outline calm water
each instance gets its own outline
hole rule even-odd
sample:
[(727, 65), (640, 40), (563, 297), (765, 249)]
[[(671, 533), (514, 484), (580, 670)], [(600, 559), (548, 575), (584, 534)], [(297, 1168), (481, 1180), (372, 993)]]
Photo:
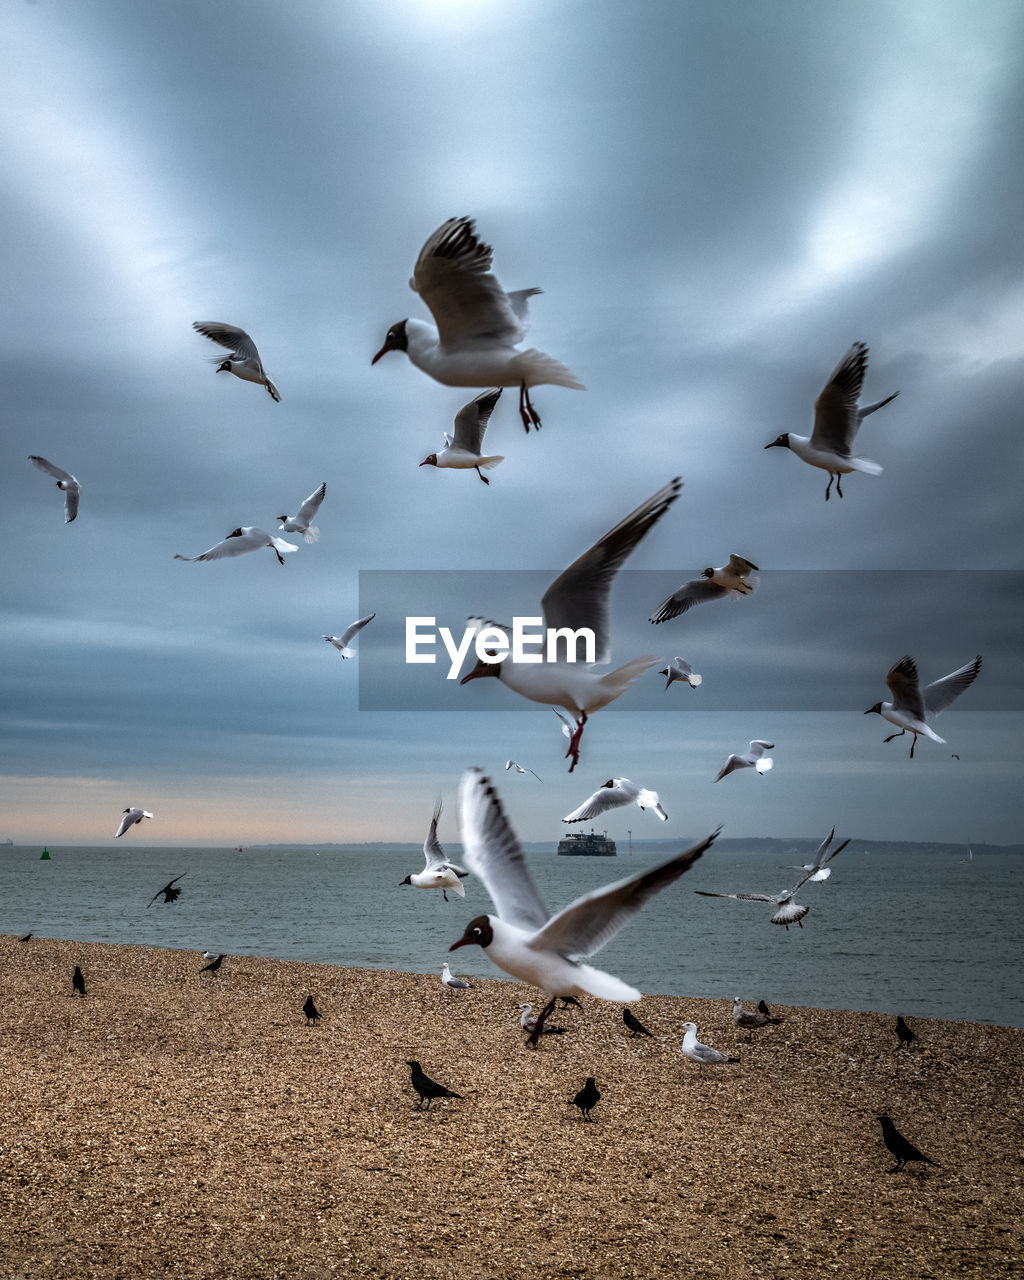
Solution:
[[(1010, 855), (978, 855), (971, 863), (929, 854), (855, 855), (837, 860), (831, 881), (803, 889), (799, 899), (811, 908), (802, 929), (771, 926), (769, 905), (694, 897), (694, 888), (774, 892), (794, 883), (771, 854), (709, 854), (684, 878), (658, 895), (594, 961), (646, 992), (766, 1001), (773, 1003), (865, 1010), (1024, 1026), (1024, 988), (1019, 977), (1024, 914), (1024, 859)], [(39, 847), (0, 849), (0, 933), (189, 949), (435, 973), (468, 920), (491, 907), (482, 886), (470, 876), (465, 901), (398, 886), (405, 874), (423, 868), (418, 851), (258, 850), (242, 854), (216, 849), (51, 848), (52, 860), (39, 861)], [(557, 909), (579, 894), (648, 866), (669, 855), (572, 859), (534, 853), (528, 861), (548, 905)], [(499, 976), (479, 948), (464, 948), (453, 959), (460, 975)], [(184, 871), (178, 903), (145, 905), (161, 884)]]

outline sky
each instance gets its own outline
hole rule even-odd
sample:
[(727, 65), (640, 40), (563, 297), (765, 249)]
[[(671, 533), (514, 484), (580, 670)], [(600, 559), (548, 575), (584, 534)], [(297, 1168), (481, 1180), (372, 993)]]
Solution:
[[(1019, 843), (1021, 709), (1020, 392), (1024, 345), (1024, 246), (1020, 234), (1024, 10), (1013, 0), (836, 4), (417, 0), (135, 4), (123, 0), (44, 0), (4, 6), (0, 125), (3, 404), (0, 839), (106, 845), (129, 804), (157, 815), (125, 840), (158, 846), (423, 839), (437, 793), (445, 796), (442, 839), (456, 840), (455, 789), (467, 765), (491, 770), (521, 838), (556, 841), (566, 814), (608, 777), (625, 776), (660, 792), (668, 824), (630, 808), (606, 817), (610, 835), (807, 836)], [(631, 557), (614, 594), (613, 658), (683, 655), (705, 676), (697, 692), (650, 675), (587, 724), (579, 768), (569, 776), (556, 718), (491, 681), (447, 682), (439, 665), (427, 694), (412, 692), (398, 645), (408, 599), (450, 626), (536, 604), (546, 582), (676, 474), (682, 495)], [(370, 365), (390, 323), (430, 314), (407, 283), (422, 243), (445, 219), (473, 216), (506, 290), (537, 286), (528, 341), (570, 366), (588, 389), (535, 388), (543, 429), (526, 437), (509, 390), (493, 414), (485, 443), (505, 458), (489, 478), (419, 466), (474, 391), (439, 385), (395, 352)], [(783, 431), (809, 434), (815, 395), (854, 339), (871, 347), (864, 400), (901, 394), (862, 427), (857, 447), (885, 471), (847, 477), (843, 499), (824, 502), (825, 474), (766, 444)], [(983, 654), (981, 677), (937, 725), (949, 744), (881, 742), (890, 726), (863, 711), (886, 696), (885, 671), (909, 652), (927, 683)], [(213, 563), (183, 563), (243, 524), (270, 528), (324, 481), (320, 540), (279, 563), (268, 551)], [(761, 567), (756, 593), (650, 628), (645, 616), (675, 585), (736, 552)], [(197, 319), (235, 323), (250, 332), (283, 399), (215, 370), (219, 349), (191, 329)], [(711, 782), (725, 757), (756, 737), (774, 741), (775, 770)], [(83, 483), (79, 519), (62, 523), (62, 497), (27, 456), (45, 455)], [(321, 639), (376, 609), (352, 662)], [(544, 779), (504, 773), (509, 756)]]

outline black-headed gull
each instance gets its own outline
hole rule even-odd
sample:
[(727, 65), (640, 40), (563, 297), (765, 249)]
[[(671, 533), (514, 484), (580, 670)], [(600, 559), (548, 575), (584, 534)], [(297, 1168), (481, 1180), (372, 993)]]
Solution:
[(484, 432), (501, 392), (501, 388), (483, 393), (461, 409), (454, 420), (454, 435), (445, 434), (445, 446), (438, 452), (430, 453), (418, 466), (429, 465), (443, 469), (476, 469), (481, 480), (486, 484), (491, 483), (480, 468), (490, 469), (498, 465), (503, 459), (503, 455), (482, 455), (482, 448)]
[(423, 847), (425, 859), (424, 871), (406, 876), (399, 887), (406, 885), (423, 889), (440, 889), (446, 902), (448, 889), (452, 889), (459, 897), (465, 897), (465, 890), (460, 880), (469, 873), (445, 858), (444, 851), (438, 839), (437, 828), (443, 802), (439, 798), (435, 806), (430, 826)]
[(657, 792), (639, 786), (626, 778), (616, 778), (608, 780), (580, 806), (561, 820), (566, 823), (591, 820), (610, 810), (634, 803), (643, 811), (649, 809), (665, 822), (668, 816), (660, 803)]
[[(743, 901), (765, 902), (775, 906), (776, 910), (771, 919), (771, 923), (783, 926), (788, 931), (791, 924), (795, 923), (802, 929), (802, 919), (809, 913), (809, 908), (795, 902), (795, 896), (799, 889), (811, 879), (811, 874), (805, 874), (793, 888), (775, 894), (747, 893), (726, 893), (698, 890), (694, 891), (699, 895), (733, 899)], [(850, 841), (846, 840), (834, 850), (833, 856), (842, 851)]]
[(299, 547), (256, 527), (243, 527), (237, 528), (227, 535), (225, 539), (198, 556), (192, 557), (175, 554), (174, 559), (191, 562), (210, 561), (228, 557), (232, 557), (267, 547), (273, 549), (280, 564), (284, 564), (283, 553), (295, 552)]
[(523, 774), (530, 773), (539, 781), (544, 782), (532, 769), (525, 768), (513, 760), (508, 759), (505, 766), (506, 772), (511, 770), (518, 774)]
[(128, 807), (123, 810), (119, 826), (115, 834), (115, 839), (123, 836), (134, 824), (139, 823), (145, 818), (150, 820), (154, 817), (153, 813), (137, 807)]
[(558, 996), (587, 994), (626, 1004), (640, 999), (641, 993), (615, 976), (580, 962), (600, 950), (651, 897), (688, 871), (714, 841), (719, 831), (660, 865), (577, 898), (555, 916), (551, 917), (530, 875), (521, 848), (489, 779), (476, 768), (467, 771), (460, 784), (459, 803), (464, 855), (467, 865), (484, 883), (496, 912), (474, 918), (450, 949), (479, 944), (491, 960), (505, 972), (544, 991), (550, 1000), (537, 1020), (541, 1029)]
[(350, 647), (351, 640), (371, 621), (375, 618), (375, 612), (353, 623), (344, 631), (340, 637), (331, 635), (323, 635), (324, 639), (335, 647), (345, 659), (357, 656), (357, 652)]
[(662, 603), (648, 620), (656, 624), (675, 618), (696, 605), (724, 598), (739, 598), (752, 592), (757, 584), (757, 578), (750, 575), (757, 571), (757, 566), (737, 555), (731, 554), (727, 565), (719, 568), (708, 567), (703, 570), (700, 578), (686, 582)]
[(610, 661), (609, 599), (613, 579), (627, 557), (677, 498), (683, 482), (677, 477), (640, 505), (581, 556), (550, 585), (540, 601), (546, 628), (591, 629), (595, 640), (595, 665), (561, 660), (540, 663), (488, 662), (481, 659), (461, 683), (485, 676), (494, 676), (515, 692), (531, 700), (563, 708), (576, 718), (566, 754), (572, 772), (579, 759), (579, 743), (589, 715), (619, 697), (647, 670), (659, 660), (652, 655), (637, 658), (605, 674), (598, 667)]
[(75, 477), (41, 456), (30, 454), (29, 459), (37, 468), (55, 479), (57, 487), (64, 492), (65, 500), (65, 523), (70, 523), (76, 518), (79, 506), (81, 488), (80, 484)]
[(697, 1040), (695, 1023), (687, 1022), (683, 1024), (684, 1036), (681, 1048), (683, 1055), (697, 1063), (700, 1069), (699, 1074), (703, 1075), (703, 1068), (707, 1065), (737, 1063), (741, 1061)]
[(275, 386), (267, 376), (263, 368), (257, 348), (251, 337), (242, 328), (219, 322), (194, 322), (192, 328), (233, 353), (219, 364), (217, 372), (229, 372), (242, 379), (264, 386), (274, 401), (279, 402), (281, 398)]
[(740, 754), (730, 754), (716, 777), (713, 781), (718, 782), (733, 771), (744, 768), (754, 768), (759, 775), (771, 770), (773, 766), (772, 758), (764, 756), (764, 751), (774, 749), (774, 744), (763, 740), (752, 740), (749, 744), (748, 752)]
[(832, 831), (820, 844), (810, 864), (785, 865), (778, 869), (796, 869), (808, 872), (810, 882), (822, 882), (828, 879), (832, 873), (831, 867), (827, 865), (845, 845), (830, 850), (831, 842), (834, 836), (834, 826)]
[(913, 735), (909, 754), (912, 759), (918, 735), (923, 735), (938, 743), (946, 743), (926, 722), (940, 713), (970, 686), (981, 670), (982, 660), (980, 654), (971, 662), (920, 690), (917, 669), (913, 658), (906, 656), (893, 665), (886, 677), (886, 683), (893, 696), (893, 702), (878, 702), (863, 714), (877, 713), (899, 729), (899, 733), (891, 734), (882, 741), (888, 742), (909, 730)]
[(147, 905), (147, 909), (163, 894), (164, 905), (177, 901), (181, 894), (182, 890), (174, 887), (178, 880), (184, 877), (185, 872), (174, 878), (156, 893)]
[(868, 363), (868, 347), (860, 341), (853, 343), (832, 374), (815, 402), (814, 427), (810, 438), (788, 432), (782, 434), (763, 448), (786, 447), (804, 461), (830, 473), (825, 495), (828, 501), (832, 482), (836, 481), (837, 495), (842, 499), (841, 476), (856, 470), (871, 475), (879, 475), (884, 469), (874, 460), (853, 455), (850, 451), (860, 425), (867, 416), (891, 402), (900, 392), (894, 393), (873, 404), (860, 408), (858, 403)]
[(315, 491), (306, 498), (294, 516), (282, 515), (277, 518), (282, 522), (279, 530), (285, 532), (300, 533), (307, 544), (315, 543), (319, 537), (319, 529), (311, 524), (326, 494), (326, 483), (322, 483)]
[(744, 1009), (741, 996), (734, 997), (732, 1014), (735, 1025), (740, 1028), (751, 1030), (774, 1024), (781, 1024), (782, 1019), (773, 1017), (759, 1009), (752, 1011), (748, 1011)]
[(444, 962), (441, 974), (441, 979), (444, 985), (449, 989), (457, 993), (469, 989), (473, 989), (473, 984), (454, 975), (451, 971), (448, 962)]
[(534, 385), (551, 384), (582, 390), (583, 386), (566, 366), (537, 349), (518, 349), (526, 330), (526, 299), (541, 291), (534, 288), (506, 294), (491, 271), (493, 250), (476, 236), (473, 219), (463, 217), (449, 219), (429, 237), (419, 255), (409, 284), (431, 311), (435, 325), (416, 319), (405, 319), (389, 327), (383, 346), (373, 357), (373, 364), (389, 351), (405, 351), (414, 365), (444, 385), (470, 387), (520, 387), (520, 413), (526, 431), (542, 426), (527, 390)]
[(659, 674), (667, 676), (665, 689), (667, 690), (673, 682), (679, 681), (687, 683), (691, 689), (695, 689), (702, 684), (702, 675), (695, 673), (689, 663), (677, 656), (672, 661), (666, 668), (660, 670)]

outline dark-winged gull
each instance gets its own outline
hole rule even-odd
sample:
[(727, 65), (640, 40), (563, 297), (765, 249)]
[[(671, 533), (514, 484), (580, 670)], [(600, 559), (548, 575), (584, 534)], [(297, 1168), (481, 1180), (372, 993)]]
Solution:
[(917, 669), (913, 658), (907, 655), (893, 665), (886, 677), (886, 683), (893, 696), (893, 702), (878, 702), (863, 714), (877, 713), (899, 729), (899, 733), (891, 734), (883, 740), (885, 744), (909, 730), (913, 734), (909, 755), (913, 758), (918, 735), (923, 735), (942, 745), (947, 741), (935, 733), (926, 722), (939, 714), (970, 686), (981, 670), (982, 660), (980, 654), (971, 662), (926, 686), (922, 691), (919, 687)]
[(219, 322), (194, 322), (192, 327), (199, 333), (231, 351), (231, 355), (221, 361), (216, 372), (229, 372), (242, 379), (264, 386), (274, 401), (279, 402), (281, 398), (276, 388), (264, 371), (258, 351), (251, 337), (242, 328)]
[(759, 568), (741, 556), (731, 554), (727, 565), (718, 568), (708, 567), (703, 570), (700, 577), (685, 583), (663, 602), (649, 619), (650, 623), (657, 624), (675, 618), (696, 605), (720, 599), (729, 598), (737, 599), (753, 592), (758, 580), (751, 576)]
[(482, 482), (486, 484), (491, 483), (481, 469), (492, 469), (505, 459), (502, 455), (482, 455), (483, 437), (490, 417), (501, 394), (501, 388), (483, 393), (461, 409), (455, 418), (453, 436), (445, 432), (445, 446), (439, 451), (428, 454), (419, 465), (447, 469), (475, 469)]

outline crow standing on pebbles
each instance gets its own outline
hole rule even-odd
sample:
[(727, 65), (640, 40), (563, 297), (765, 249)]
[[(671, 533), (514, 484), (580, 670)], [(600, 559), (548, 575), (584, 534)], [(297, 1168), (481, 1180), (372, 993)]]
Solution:
[(302, 1012), (306, 1015), (307, 1025), (314, 1025), (319, 1022), (322, 1016), (316, 1006), (310, 993), (304, 1003)]
[(29, 941), (33, 937), (33, 933), (29, 931), (29, 933), (19, 938), (18, 941), (24, 943)]
[(590, 1112), (600, 1099), (601, 1095), (596, 1086), (594, 1077), (588, 1077), (584, 1086), (572, 1100), (571, 1104), (579, 1108), (584, 1121), (593, 1122)]
[(652, 1037), (652, 1034), (632, 1013), (628, 1007), (623, 1007), (623, 1020), (629, 1032), (631, 1038), (642, 1036)]
[(411, 1085), (419, 1095), (419, 1101), (414, 1109), (421, 1110), (424, 1099), (428, 1101), (425, 1109), (429, 1110), (431, 1100), (440, 1097), (463, 1098), (459, 1094), (432, 1080), (423, 1073), (419, 1063), (414, 1060), (406, 1060), (406, 1064), (411, 1068)]
[(72, 981), (73, 985), (73, 990), (72, 995), (78, 994), (85, 997), (86, 992), (83, 975), (80, 967), (76, 965), (74, 969), (73, 977)]
[(224, 954), (220, 954), (208, 964), (199, 971), (200, 973), (207, 972), (216, 975), (220, 968), (225, 957)]
[(918, 1035), (906, 1024), (902, 1016), (898, 1016), (896, 1022), (895, 1030), (899, 1040), (898, 1048), (903, 1047), (910, 1048), (911, 1044), (919, 1039)]
[(576, 998), (572, 996), (561, 996), (557, 998), (561, 1001), (558, 1007), (564, 1009), (573, 1006), (582, 1010), (582, 1006)]
[(891, 1173), (902, 1171), (908, 1161), (922, 1161), (936, 1167), (940, 1167), (921, 1152), (905, 1137), (898, 1131), (888, 1115), (882, 1115), (877, 1117), (882, 1126), (884, 1144), (897, 1160), (897, 1164), (886, 1172)]

